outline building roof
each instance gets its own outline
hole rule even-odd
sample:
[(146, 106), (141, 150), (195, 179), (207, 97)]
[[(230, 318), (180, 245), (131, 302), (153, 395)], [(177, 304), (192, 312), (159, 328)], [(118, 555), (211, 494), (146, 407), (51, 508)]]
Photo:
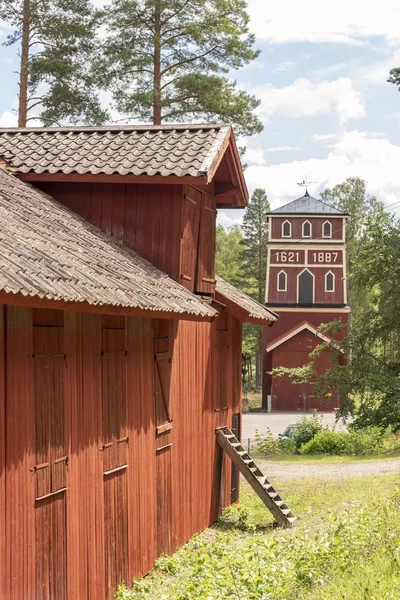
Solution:
[(331, 341), (331, 338), (319, 332), (317, 328), (308, 321), (303, 321), (287, 331), (283, 333), (275, 339), (269, 342), (266, 348), (266, 351), (269, 352), (287, 341), (301, 332), (307, 330), (323, 341), (327, 342)]
[(36, 173), (93, 174), (146, 175), (207, 177), (222, 146), (231, 132), (231, 127), (225, 124), (213, 125), (125, 126), (94, 127), (20, 128), (0, 129), (0, 156), (8, 162), (14, 173)]
[(274, 210), (269, 213), (273, 215), (286, 214), (326, 214), (347, 216), (344, 212), (327, 204), (321, 200), (314, 198), (307, 193), (303, 196), (284, 205)]
[(218, 276), (216, 278), (216, 298), (226, 305), (228, 312), (230, 312), (237, 318), (242, 321), (254, 323), (267, 324), (271, 325), (278, 319), (278, 315), (233, 286)]
[(152, 316), (165, 314), (185, 319), (211, 320), (218, 314), (216, 310), (132, 251), (119, 245), (99, 230), (47, 195), (0, 169), (0, 302), (7, 302), (9, 294), (14, 294), (12, 300), (24, 297), (72, 303), (71, 308), (90, 311), (92, 307), (104, 307), (101, 312), (112, 312), (117, 307), (120, 313)]

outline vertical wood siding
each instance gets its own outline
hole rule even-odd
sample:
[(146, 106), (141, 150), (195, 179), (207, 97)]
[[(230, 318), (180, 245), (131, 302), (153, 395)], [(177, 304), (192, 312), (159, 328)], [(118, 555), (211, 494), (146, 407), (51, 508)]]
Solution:
[[(232, 425), (232, 415), (240, 411), (241, 324), (225, 315), (218, 324), (126, 318), (10, 307), (0, 307), (0, 380), (6, 383), (5, 395), (0, 382), (0, 569), (0, 600), (103, 598), (111, 600), (117, 583), (123, 579), (128, 583), (136, 576), (148, 572), (161, 552), (171, 552), (193, 535), (216, 520), (222, 507), (230, 501), (231, 471), (230, 461), (224, 460), (215, 440), (215, 426)], [(224, 374), (217, 386), (226, 386), (227, 392), (215, 385), (217, 369)], [(220, 334), (223, 338), (223, 352), (217, 348)], [(46, 463), (50, 466), (31, 471), (34, 467)], [(218, 410), (223, 397), (224, 411)], [(3, 360), (4, 345), (7, 359)]]

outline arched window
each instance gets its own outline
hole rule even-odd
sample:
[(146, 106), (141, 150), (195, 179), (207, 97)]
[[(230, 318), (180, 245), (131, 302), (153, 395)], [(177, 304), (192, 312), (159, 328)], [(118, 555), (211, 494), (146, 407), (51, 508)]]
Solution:
[(298, 304), (303, 305), (312, 305), (314, 302), (314, 277), (312, 273), (308, 269), (304, 269), (298, 276)]
[(325, 221), (323, 224), (323, 237), (326, 238), (331, 238), (332, 236), (332, 225), (330, 221)]
[(291, 223), (287, 220), (283, 222), (282, 227), (282, 237), (291, 237)]
[(304, 222), (303, 221), (302, 230), (302, 237), (306, 237), (307, 238), (311, 237), (312, 233), (312, 228), (311, 224), (308, 220)]
[(334, 292), (335, 290), (335, 276), (330, 270), (325, 276), (325, 292)]
[(277, 290), (281, 292), (283, 292), (287, 291), (287, 276), (286, 272), (282, 271), (281, 270), (278, 274), (277, 279)]

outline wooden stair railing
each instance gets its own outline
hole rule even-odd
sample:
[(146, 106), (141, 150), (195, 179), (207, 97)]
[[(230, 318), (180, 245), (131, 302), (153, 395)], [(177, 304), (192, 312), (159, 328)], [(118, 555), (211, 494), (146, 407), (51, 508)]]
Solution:
[(279, 494), (269, 482), (244, 448), (232, 432), (228, 427), (216, 428), (216, 433), (218, 442), (260, 498), (279, 524), (286, 528), (291, 527), (297, 519), (282, 499)]

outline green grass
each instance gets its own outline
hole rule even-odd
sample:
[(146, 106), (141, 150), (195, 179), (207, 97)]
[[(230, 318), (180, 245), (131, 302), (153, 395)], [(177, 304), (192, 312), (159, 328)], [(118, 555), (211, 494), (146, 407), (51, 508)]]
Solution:
[(311, 464), (328, 464), (358, 462), (362, 462), (388, 460), (400, 457), (400, 448), (390, 452), (368, 455), (315, 455), (303, 455), (285, 454), (266, 456), (261, 454), (253, 447), (251, 450), (251, 456), (255, 458), (275, 462)]
[(390, 475), (338, 480), (306, 479), (293, 480), (277, 486), (285, 500), (301, 518), (292, 530), (273, 529), (271, 516), (259, 499), (247, 485), (243, 484), (240, 504), (229, 509), (218, 524), (195, 537), (171, 557), (160, 558), (155, 570), (145, 578), (136, 582), (133, 589), (120, 588), (117, 599), (164, 600), (337, 600), (344, 598), (355, 600), (397, 600), (400, 580), (399, 559), (400, 536), (399, 501), (400, 475)]

